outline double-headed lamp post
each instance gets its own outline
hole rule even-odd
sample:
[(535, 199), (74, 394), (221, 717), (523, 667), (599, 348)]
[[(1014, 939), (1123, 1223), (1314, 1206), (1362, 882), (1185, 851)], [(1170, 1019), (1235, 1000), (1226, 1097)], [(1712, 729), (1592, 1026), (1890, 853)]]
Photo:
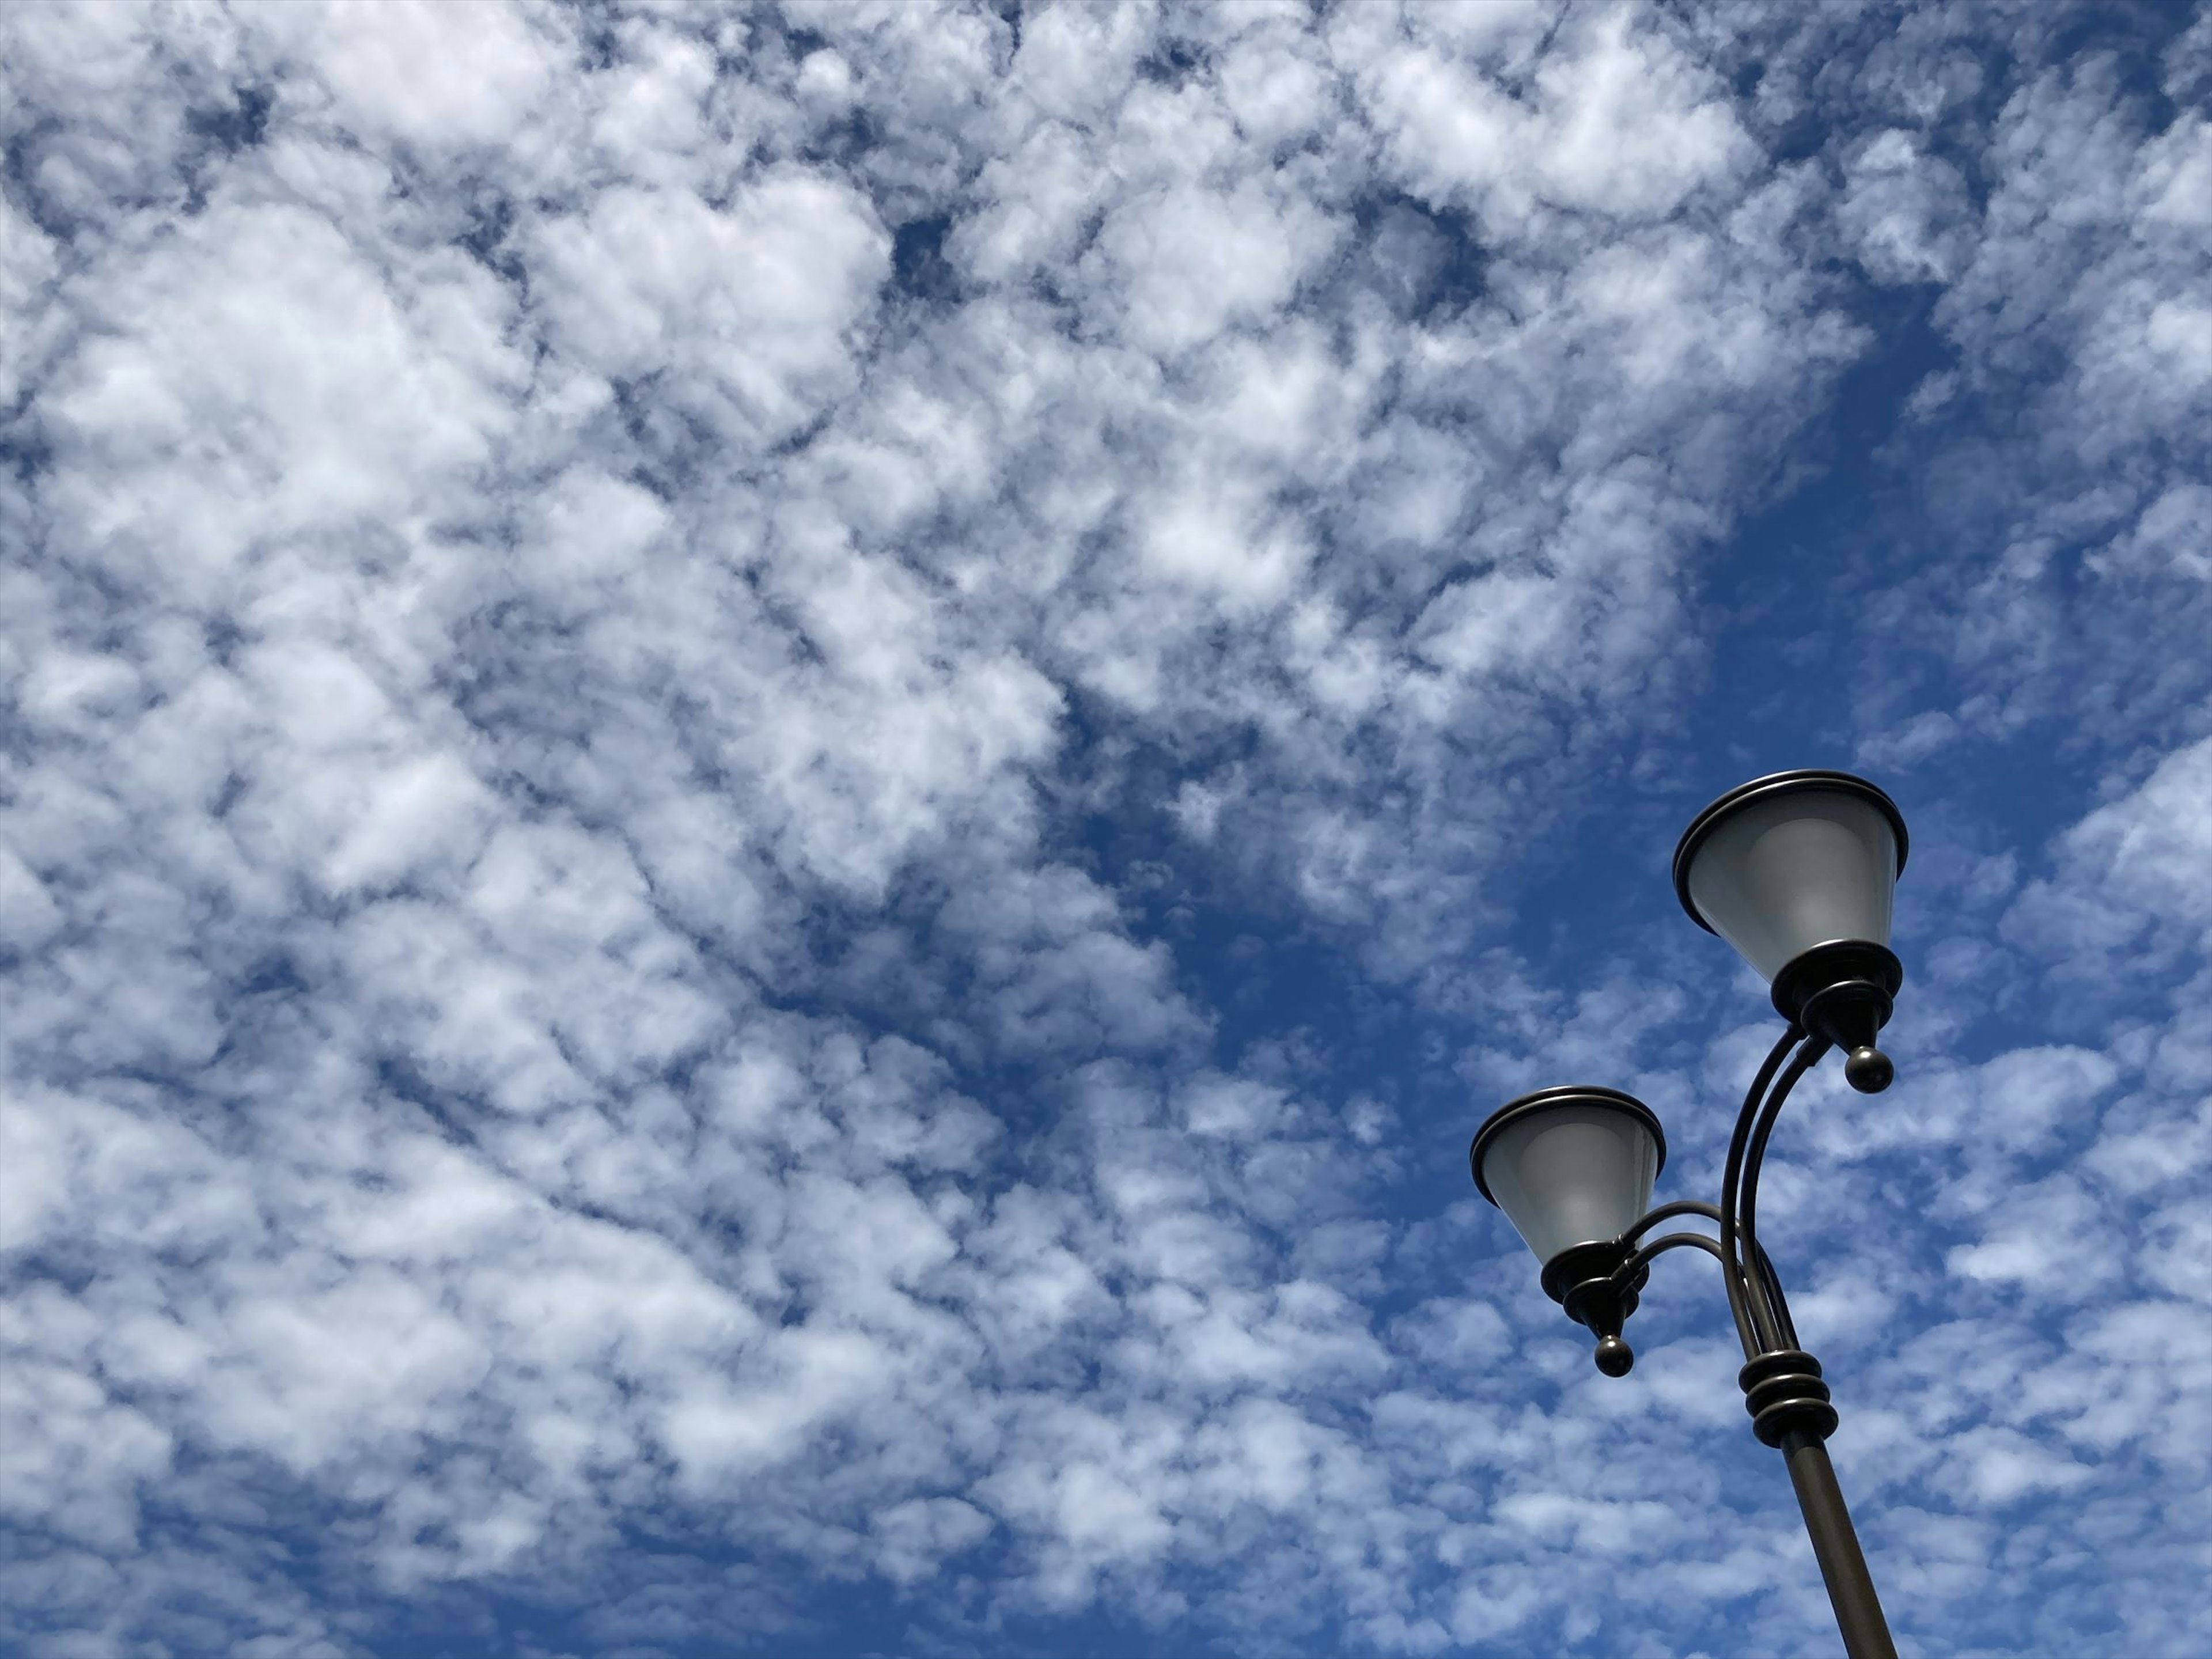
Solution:
[[(1674, 884), (1692, 920), (1723, 938), (1771, 983), (1773, 1005), (1788, 1024), (1749, 1085), (1729, 1146), (1718, 1206), (1686, 1200), (1647, 1207), (1666, 1150), (1658, 1117), (1643, 1103), (1612, 1088), (1569, 1085), (1528, 1093), (1499, 1108), (1476, 1133), (1469, 1154), (1476, 1187), (1505, 1213), (1540, 1262), (1542, 1288), (1596, 1336), (1595, 1365), (1608, 1376), (1626, 1376), (1634, 1358), (1620, 1334), (1656, 1255), (1692, 1245), (1717, 1257), (1746, 1361), (1737, 1377), (1758, 1439), (1784, 1454), (1850, 1659), (1895, 1659), (1895, 1650), (1824, 1443), (1838, 1422), (1819, 1362), (1801, 1346), (1780, 1284), (1757, 1237), (1757, 1194), (1762, 1160), (1777, 1118), (1793, 1086), (1832, 1048), (1844, 1050), (1846, 1081), (1864, 1094), (1887, 1089), (1894, 1071), (1874, 1042), (1889, 1017), (1903, 973), (1888, 945), (1894, 881), (1907, 855), (1907, 830), (1895, 805), (1879, 787), (1845, 773), (1803, 769), (1757, 779), (1717, 799), (1691, 823), (1674, 856)], [(1693, 1214), (1717, 1223), (1717, 1237), (1684, 1231), (1644, 1241), (1662, 1222)]]

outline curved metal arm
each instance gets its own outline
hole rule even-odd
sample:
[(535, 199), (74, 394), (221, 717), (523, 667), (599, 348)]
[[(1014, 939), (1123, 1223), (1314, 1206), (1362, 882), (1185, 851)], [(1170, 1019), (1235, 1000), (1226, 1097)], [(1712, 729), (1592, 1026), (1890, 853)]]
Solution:
[(1808, 1040), (1775, 1088), (1759, 1114), (1747, 1150), (1742, 1174), (1742, 1191), (1739, 1205), (1742, 1231), (1747, 1238), (1755, 1237), (1758, 1189), (1765, 1148), (1781, 1109), (1797, 1081), (1821, 1059), (1832, 1045), (1826, 1040), (1815, 1036)]
[(1739, 1194), (1749, 1133), (1785, 1056), (1806, 1035), (1793, 1021), (1772, 1047), (1748, 1089), (1731, 1139), (1724, 1170), (1719, 1223), (1725, 1282), (1732, 1314), (1747, 1352), (1754, 1353), (1781, 1346), (1779, 1324), (1768, 1306), (1764, 1286), (1742, 1267), (1746, 1255), (1740, 1244), (1736, 1216)]
[[(1729, 1261), (1717, 1241), (1698, 1232), (1680, 1232), (1665, 1236), (1633, 1251), (1611, 1276), (1610, 1281), (1618, 1291), (1633, 1285), (1656, 1256), (1677, 1247), (1692, 1246), (1703, 1249), (1721, 1264), (1725, 1275)], [(1655, 1208), (1621, 1237), (1621, 1243), (1631, 1243), (1658, 1222), (1673, 1215), (1695, 1214), (1717, 1221), (1721, 1213), (1717, 1206), (1694, 1200), (1686, 1200)], [(1793, 1347), (1797, 1344), (1795, 1329), (1770, 1260), (1761, 1249), (1757, 1256), (1759, 1274), (1771, 1300), (1786, 1346)], [(1756, 1357), (1759, 1350), (1740, 1328), (1739, 1335), (1747, 1359)]]
[(1690, 1245), (1703, 1249), (1725, 1266), (1726, 1260), (1717, 1241), (1700, 1233), (1685, 1231), (1667, 1235), (1636, 1250), (1613, 1275), (1613, 1283), (1624, 1285), (1631, 1282), (1657, 1256), (1673, 1249)]
[(1721, 1218), (1721, 1212), (1717, 1206), (1700, 1200), (1683, 1200), (1671, 1201), (1654, 1207), (1639, 1218), (1620, 1237), (1621, 1243), (1632, 1243), (1661, 1222), (1686, 1215), (1696, 1215), (1717, 1223)]
[[(1756, 1197), (1765, 1152), (1780, 1111), (1797, 1082), (1832, 1046), (1825, 1039), (1808, 1033), (1793, 1023), (1771, 1048), (1745, 1097), (1729, 1146), (1721, 1206), (1684, 1199), (1654, 1206), (1617, 1237), (1613, 1246), (1626, 1252), (1617, 1267), (1603, 1280), (1616, 1295), (1630, 1291), (1656, 1255), (1685, 1244), (1704, 1249), (1720, 1261), (1734, 1322), (1746, 1358), (1796, 1348), (1797, 1340), (1790, 1311), (1773, 1265), (1756, 1237)], [(1719, 1239), (1687, 1232), (1671, 1234), (1637, 1249), (1638, 1241), (1664, 1221), (1692, 1215), (1717, 1223)]]
[(1823, 1058), (1832, 1045), (1826, 1038), (1810, 1035), (1783, 1073), (1758, 1115), (1746, 1151), (1736, 1204), (1742, 1250), (1746, 1262), (1758, 1264), (1757, 1277), (1765, 1292), (1778, 1348), (1795, 1348), (1794, 1328), (1778, 1279), (1756, 1237), (1757, 1197), (1765, 1149), (1781, 1110), (1798, 1080)]
[[(1759, 1361), (1800, 1353), (1794, 1322), (1773, 1264), (1757, 1237), (1757, 1193), (1766, 1148), (1778, 1116), (1797, 1082), (1823, 1058), (1833, 1042), (1792, 1021), (1771, 1048), (1746, 1094), (1729, 1146), (1719, 1206), (1691, 1199), (1655, 1206), (1610, 1242), (1578, 1246), (1546, 1265), (1545, 1286), (1574, 1318), (1600, 1334), (1599, 1364), (1611, 1375), (1624, 1375), (1632, 1357), (1619, 1336), (1622, 1322), (1633, 1312), (1651, 1261), (1667, 1250), (1688, 1244), (1718, 1259), (1735, 1326), (1747, 1360)], [(1665, 1221), (1689, 1215), (1716, 1222), (1718, 1239), (1692, 1232), (1669, 1234), (1640, 1246), (1638, 1242)]]
[(1798, 1349), (1801, 1346), (1789, 1307), (1778, 1276), (1764, 1247), (1754, 1244), (1758, 1272), (1777, 1321), (1784, 1349)]

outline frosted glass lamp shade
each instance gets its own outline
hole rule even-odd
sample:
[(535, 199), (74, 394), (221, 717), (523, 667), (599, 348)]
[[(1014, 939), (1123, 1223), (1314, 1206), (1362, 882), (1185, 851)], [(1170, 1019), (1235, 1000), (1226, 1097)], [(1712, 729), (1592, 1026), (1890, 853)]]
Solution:
[(1805, 770), (1778, 774), (1742, 785), (1713, 802), (1691, 824), (1677, 848), (1673, 871), (1678, 896), (1694, 921), (1723, 938), (1770, 982), (1785, 964), (1818, 945), (1848, 940), (1888, 946), (1895, 879), (1905, 864), (1908, 839), (1901, 814), (1886, 793), (1862, 779), (1840, 772)]
[(1602, 1087), (1568, 1086), (1544, 1090), (1507, 1103), (1486, 1120), (1470, 1146), (1470, 1159), (1478, 1190), (1503, 1211), (1540, 1262), (1548, 1262), (1574, 1245), (1609, 1241), (1628, 1230), (1648, 1209), (1652, 1187), (1665, 1157), (1664, 1137), (1655, 1113), (1631, 1096)]

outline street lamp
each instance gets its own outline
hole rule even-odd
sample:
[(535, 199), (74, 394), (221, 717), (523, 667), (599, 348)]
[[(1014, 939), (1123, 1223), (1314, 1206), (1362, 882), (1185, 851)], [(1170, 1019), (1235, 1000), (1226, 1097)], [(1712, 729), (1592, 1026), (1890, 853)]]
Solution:
[[(1781, 1285), (1756, 1234), (1758, 1182), (1771, 1132), (1792, 1088), (1832, 1048), (1845, 1052), (1845, 1080), (1863, 1094), (1887, 1088), (1894, 1068), (1875, 1044), (1903, 977), (1889, 944), (1893, 891), (1909, 845), (1902, 815), (1886, 793), (1849, 773), (1798, 769), (1755, 780), (1723, 795), (1692, 820), (1674, 855), (1674, 885), (1691, 919), (1726, 941), (1769, 981), (1775, 1007), (1787, 1023), (1745, 1095), (1726, 1158), (1719, 1206), (1680, 1200), (1647, 1208), (1666, 1148), (1658, 1117), (1644, 1103), (1616, 1090), (1589, 1086), (1551, 1087), (1507, 1103), (1482, 1124), (1469, 1149), (1477, 1189), (1502, 1209), (1541, 1263), (1541, 1287), (1597, 1338), (1595, 1363), (1609, 1377), (1626, 1375), (1634, 1358), (1620, 1334), (1656, 1257), (1681, 1245), (1701, 1249), (1717, 1259), (1745, 1360), (1738, 1378), (1758, 1439), (1783, 1452), (1850, 1659), (1895, 1659), (1895, 1650), (1824, 1443), (1838, 1422), (1819, 1362), (1801, 1346)], [(1686, 1215), (1715, 1221), (1718, 1237), (1683, 1231), (1643, 1242), (1661, 1223)]]

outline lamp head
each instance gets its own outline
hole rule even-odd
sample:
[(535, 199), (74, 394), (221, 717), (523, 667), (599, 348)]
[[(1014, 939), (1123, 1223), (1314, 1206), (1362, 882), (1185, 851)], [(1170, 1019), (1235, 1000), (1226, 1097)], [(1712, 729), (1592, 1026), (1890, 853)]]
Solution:
[(1694, 921), (1727, 940), (1771, 985), (1775, 1006), (1786, 1018), (1847, 1051), (1846, 1079), (1864, 1093), (1887, 1087), (1894, 1070), (1873, 1044), (1891, 1013), (1903, 971), (1889, 945), (1894, 884), (1907, 857), (1908, 836), (1902, 815), (1887, 794), (1865, 780), (1838, 771), (1798, 770), (1759, 778), (1726, 793), (1697, 816), (1678, 843), (1672, 872), (1679, 898)]
[(1612, 1241), (1630, 1228), (1649, 1206), (1651, 1188), (1666, 1155), (1663, 1133), (1656, 1115), (1641, 1102), (1617, 1090), (1570, 1085), (1525, 1094), (1503, 1105), (1483, 1123), (1470, 1146), (1470, 1169), (1479, 1192), (1503, 1211), (1540, 1261), (1549, 1263), (1573, 1247)]
[(1608, 1376), (1625, 1375), (1633, 1356), (1619, 1333), (1635, 1307), (1644, 1275), (1617, 1287), (1611, 1277), (1632, 1255), (1624, 1237), (1648, 1209), (1652, 1186), (1665, 1158), (1665, 1137), (1655, 1113), (1632, 1096), (1601, 1087), (1569, 1085), (1526, 1094), (1498, 1109), (1478, 1131), (1470, 1146), (1470, 1168), (1479, 1191), (1504, 1212), (1542, 1265), (1541, 1282), (1546, 1292), (1601, 1338), (1595, 1360)]

